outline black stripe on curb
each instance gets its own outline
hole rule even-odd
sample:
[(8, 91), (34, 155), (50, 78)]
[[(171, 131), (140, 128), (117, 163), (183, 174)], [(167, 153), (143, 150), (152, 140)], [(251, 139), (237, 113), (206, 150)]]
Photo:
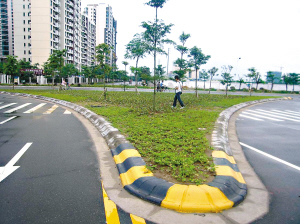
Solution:
[(111, 150), (112, 155), (115, 156), (120, 154), (123, 150), (130, 149), (135, 149), (135, 148), (132, 144), (128, 143), (123, 143), (119, 145), (116, 147), (117, 148)]
[(174, 185), (175, 184), (166, 181), (162, 179), (153, 176), (151, 177), (142, 177), (134, 181), (132, 184), (123, 186), (125, 189), (132, 194), (140, 198), (144, 199), (157, 205), (161, 205), (161, 203), (164, 199), (170, 187)]
[(131, 168), (135, 166), (145, 166), (146, 164), (141, 157), (130, 157), (126, 159), (123, 163), (117, 164), (117, 169), (118, 167), (119, 174), (125, 173)]
[(240, 172), (237, 165), (236, 164), (232, 164), (231, 162), (224, 158), (213, 158), (215, 166), (216, 165), (228, 166), (231, 167), (234, 171), (239, 172)]
[(246, 184), (243, 184), (239, 182), (234, 178), (230, 176), (216, 176), (214, 180), (207, 184), (210, 186), (219, 188), (227, 197), (230, 200), (234, 202), (234, 206), (236, 206), (242, 202), (246, 196), (247, 192), (247, 188)]

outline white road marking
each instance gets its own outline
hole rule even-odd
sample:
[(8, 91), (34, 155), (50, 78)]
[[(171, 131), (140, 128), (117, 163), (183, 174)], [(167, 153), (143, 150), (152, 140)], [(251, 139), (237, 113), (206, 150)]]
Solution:
[(287, 120), (298, 122), (300, 122), (300, 120), (297, 120), (281, 116), (275, 115), (268, 111), (266, 112), (268, 113), (258, 111), (250, 110), (247, 111), (251, 111), (251, 112), (260, 114), (265, 115), (272, 117), (278, 118), (282, 119)]
[(24, 112), (25, 113), (31, 113), (36, 110), (40, 108), (45, 105), (46, 105), (46, 103), (42, 103), (34, 107), (29, 110)]
[(3, 180), (12, 173), (20, 167), (18, 166), (14, 166), (14, 165), (28, 149), (32, 144), (32, 142), (28, 142), (30, 143), (26, 143), (24, 147), (3, 167), (0, 167), (0, 183)]
[(244, 114), (249, 115), (261, 118), (263, 118), (275, 121), (284, 121), (282, 120), (277, 119), (273, 118), (272, 118), (265, 116), (257, 114), (251, 113), (245, 111), (241, 113)]
[(271, 111), (278, 112), (279, 112), (286, 115), (294, 116), (298, 118), (300, 118), (300, 113), (299, 115), (291, 112), (281, 111), (277, 110), (273, 110)]
[(57, 105), (53, 105), (52, 107), (42, 114), (51, 114), (54, 110), (58, 108), (58, 106)]
[(18, 107), (12, 109), (4, 112), (5, 113), (11, 113), (15, 111), (25, 107), (31, 104), (32, 103), (27, 103), (25, 104), (24, 104)]
[(263, 112), (270, 113), (276, 115), (280, 115), (284, 117), (294, 118), (295, 119), (299, 119), (300, 121), (300, 117), (294, 116), (296, 115), (285, 114), (280, 111), (279, 112), (275, 111), (269, 111), (260, 109), (256, 109)]
[(252, 119), (252, 120), (263, 121), (262, 119), (252, 117), (245, 115), (241, 114), (238, 116), (242, 117)]
[(293, 111), (289, 110), (285, 110), (285, 111), (290, 113), (299, 114), (300, 116), (300, 112)]
[(285, 161), (269, 154), (255, 148), (248, 145), (244, 143), (240, 142), (241, 145), (248, 148), (261, 154), (277, 161), (291, 167), (300, 171), (300, 167), (299, 167), (295, 165)]
[(71, 112), (67, 110), (62, 114), (71, 114)]
[(13, 105), (17, 103), (11, 103), (0, 107), (0, 109), (4, 109), (5, 108)]
[(3, 124), (17, 117), (18, 116), (14, 116), (12, 117), (11, 117), (8, 119), (1, 122), (0, 123), (1, 124)]

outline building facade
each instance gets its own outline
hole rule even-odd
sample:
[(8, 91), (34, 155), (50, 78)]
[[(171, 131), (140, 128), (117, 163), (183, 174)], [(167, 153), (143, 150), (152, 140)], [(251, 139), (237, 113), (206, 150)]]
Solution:
[(114, 18), (113, 16), (112, 7), (108, 5), (101, 3), (99, 4), (88, 4), (85, 10), (90, 20), (93, 21), (96, 26), (96, 46), (102, 43), (105, 43), (112, 47), (111, 54), (110, 52), (109, 58), (106, 62), (106, 63), (111, 65), (115, 63), (117, 58), (116, 55), (117, 44), (116, 40), (117, 34), (117, 22)]
[(0, 46), (1, 51), (0, 56), (4, 58), (8, 55), (13, 55), (26, 61), (30, 61), (33, 64), (38, 63), (40, 67), (45, 63), (54, 50), (59, 50), (66, 49), (65, 64), (74, 64), (80, 71), (82, 65), (91, 66), (94, 62), (96, 39), (96, 27), (94, 22), (88, 18), (87, 14), (81, 12), (81, 0), (1, 0), (1, 25), (0, 32), (1, 36)]

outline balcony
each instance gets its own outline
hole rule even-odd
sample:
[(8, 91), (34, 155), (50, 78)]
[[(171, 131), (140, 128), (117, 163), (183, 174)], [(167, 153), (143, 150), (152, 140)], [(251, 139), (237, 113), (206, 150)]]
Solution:
[(54, 35), (59, 36), (61, 34), (56, 30), (54, 30), (53, 33)]
[(53, 11), (57, 13), (60, 13), (60, 9), (56, 7), (53, 7)]
[(59, 29), (60, 28), (60, 24), (55, 22), (54, 24), (53, 22), (53, 26)]

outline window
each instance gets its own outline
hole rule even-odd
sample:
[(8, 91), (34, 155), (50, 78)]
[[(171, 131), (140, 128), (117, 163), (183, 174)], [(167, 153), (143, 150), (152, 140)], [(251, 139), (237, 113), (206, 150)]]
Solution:
[(24, 33), (26, 30), (24, 27), (23, 29)]
[(28, 20), (28, 24), (31, 24), (31, 20)]
[(52, 16), (52, 9), (50, 11)]
[(32, 31), (31, 30), (31, 28), (28, 28), (28, 32)]
[(24, 54), (26, 55), (26, 50), (24, 50)]
[(32, 36), (28, 35), (28, 39), (31, 39), (31, 37)]
[(25, 9), (25, 5), (23, 5), (23, 9)]
[(50, 45), (51, 47), (53, 45), (51, 40)]
[(50, 33), (50, 36), (52, 40), (52, 33)]
[(23, 17), (25, 17), (25, 11), (23, 14)]
[(51, 18), (50, 20), (52, 23), (52, 17), (49, 18)]
[(26, 47), (26, 43), (24, 43), (24, 47)]
[(52, 30), (52, 24), (51, 26), (51, 32)]
[(26, 36), (24, 34), (24, 39), (26, 39)]
[(24, 25), (26, 23), (24, 19), (23, 22)]
[(30, 62), (31, 60), (29, 57), (28, 61)]

